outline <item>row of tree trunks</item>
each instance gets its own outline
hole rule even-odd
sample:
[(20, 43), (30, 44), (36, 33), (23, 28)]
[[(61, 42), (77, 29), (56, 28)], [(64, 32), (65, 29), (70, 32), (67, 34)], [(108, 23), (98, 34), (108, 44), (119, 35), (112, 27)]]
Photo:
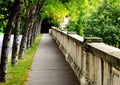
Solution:
[(11, 10), (10, 9), (10, 14), (8, 22), (6, 27), (5, 30), (3, 42), (2, 49), (1, 59), (0, 64), (0, 82), (6, 82), (6, 71), (8, 56), (8, 48), (10, 40), (11, 34), (12, 29), (17, 15), (19, 8), (20, 8), (21, 0), (15, 0), (14, 4)]
[(37, 5), (36, 11), (34, 15), (35, 16), (32, 24), (31, 25), (31, 29), (30, 27), (29, 32), (27, 38), (27, 43), (26, 48), (27, 50), (30, 46), (31, 48), (31, 46), (34, 41), (36, 37), (40, 32), (40, 29), (39, 29), (41, 25), (40, 21), (39, 16), (40, 11), (45, 1), (46, 0), (42, 0), (40, 5), (38, 2)]
[[(25, 53), (26, 49), (30, 48), (35, 39), (35, 37), (36, 37), (38, 33), (36, 32), (39, 32), (40, 34), (40, 29), (37, 28), (40, 28), (40, 24), (41, 26), (40, 21), (39, 14), (42, 7), (45, 1), (46, 0), (42, 0), (40, 4), (36, 2), (39, 2), (36, 0), (33, 5), (31, 9), (30, 10), (29, 17), (26, 22), (27, 23), (28, 21), (28, 24), (25, 25), (25, 27), (22, 40), (21, 42), (19, 54), (18, 59), (23, 59), (24, 51)], [(39, 31), (35, 31), (38, 29)]]
[(14, 0), (14, 3), (12, 7), (12, 10), (10, 10), (9, 19), (6, 27), (5, 30), (3, 42), (1, 57), (0, 66), (0, 82), (6, 82), (6, 73), (8, 57), (8, 51), (9, 53), (8, 48), (9, 44), (11, 35), (11, 32), (14, 31), (14, 38), (13, 43), (12, 50), (11, 65), (14, 66), (16, 65), (16, 60), (17, 62), (16, 55), (17, 57), (17, 52), (19, 52), (19, 54), (18, 55), (18, 59), (23, 59), (24, 51), (25, 53), (26, 49), (30, 47), (34, 41), (38, 34), (40, 34), (41, 22), (39, 15), (41, 8), (42, 8), (45, 1), (46, 0), (37, 1), (39, 0), (34, 0), (34, 2), (32, 3), (28, 1), (27, 3), (26, 0), (24, 0), (24, 2), (26, 5), (26, 18), (23, 32), (22, 39), (20, 45), (19, 51), (18, 50), (18, 44), (19, 30), (21, 22), (22, 16), (22, 0)]
[(16, 65), (16, 60), (17, 62), (16, 58), (18, 49), (18, 44), (19, 30), (21, 21), (22, 13), (22, 1), (19, 7), (18, 14), (16, 18), (15, 28), (13, 29), (14, 33), (14, 37), (12, 49), (12, 54), (11, 63), (12, 67), (14, 65)]
[(33, 5), (30, 10), (29, 17), (26, 21), (26, 24), (24, 30), (23, 35), (20, 46), (19, 54), (18, 59), (23, 59), (24, 52), (26, 51), (27, 39), (28, 34), (30, 27), (32, 27), (33, 22), (34, 20), (34, 16), (36, 9), (36, 7), (38, 0), (35, 0)]
[(38, 17), (37, 16), (37, 10), (38, 6), (36, 9), (34, 20), (34, 22), (33, 22), (31, 27), (32, 27), (29, 31), (29, 35), (28, 36), (29, 38), (27, 42), (29, 42), (27, 46), (30, 46), (28, 48), (32, 46), (32, 44), (34, 41), (35, 37), (34, 36), (34, 32), (37, 28), (36, 27), (37, 23), (35, 22), (40, 18)]

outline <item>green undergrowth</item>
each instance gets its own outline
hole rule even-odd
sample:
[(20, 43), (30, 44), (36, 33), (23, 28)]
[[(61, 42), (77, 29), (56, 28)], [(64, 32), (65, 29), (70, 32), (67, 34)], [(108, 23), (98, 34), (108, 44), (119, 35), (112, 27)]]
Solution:
[(10, 58), (8, 62), (7, 77), (7, 82), (5, 83), (1, 83), (0, 85), (25, 85), (25, 84), (27, 80), (29, 70), (30, 70), (33, 59), (38, 46), (41, 39), (41, 35), (39, 35), (36, 39), (31, 48), (29, 48), (26, 52), (24, 56), (24, 59), (23, 60), (19, 60), (17, 63), (17, 65), (12, 67), (10, 63)]

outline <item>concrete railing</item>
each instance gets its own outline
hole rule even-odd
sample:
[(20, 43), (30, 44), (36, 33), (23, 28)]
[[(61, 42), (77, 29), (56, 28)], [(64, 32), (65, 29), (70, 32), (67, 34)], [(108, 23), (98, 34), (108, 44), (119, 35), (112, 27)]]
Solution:
[(102, 42), (101, 38), (93, 37), (84, 38), (78, 35), (73, 32), (68, 32), (64, 30), (60, 30), (54, 27), (52, 27), (51, 33), (53, 37), (56, 41), (59, 46), (59, 47), (64, 55), (66, 60), (70, 65), (78, 78), (80, 82), (80, 85), (120, 85), (120, 49), (115, 48), (110, 46), (103, 43)]

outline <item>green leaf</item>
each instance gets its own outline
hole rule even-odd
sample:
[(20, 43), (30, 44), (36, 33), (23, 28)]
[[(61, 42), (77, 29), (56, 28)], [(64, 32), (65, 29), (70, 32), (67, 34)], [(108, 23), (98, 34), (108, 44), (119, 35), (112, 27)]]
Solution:
[(31, 3), (33, 3), (35, 1), (33, 0), (27, 0)]

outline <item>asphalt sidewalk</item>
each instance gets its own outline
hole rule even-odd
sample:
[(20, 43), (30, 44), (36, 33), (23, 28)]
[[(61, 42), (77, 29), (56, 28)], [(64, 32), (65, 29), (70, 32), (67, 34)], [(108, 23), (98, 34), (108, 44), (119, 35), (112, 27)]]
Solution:
[(51, 35), (47, 34), (43, 34), (42, 38), (36, 53), (34, 59), (31, 69), (29, 73), (29, 76), (28, 81), (26, 85), (79, 85), (79, 82), (74, 74), (72, 70), (68, 64), (65, 60), (64, 56), (62, 54), (58, 48), (55, 42), (52, 38)]

